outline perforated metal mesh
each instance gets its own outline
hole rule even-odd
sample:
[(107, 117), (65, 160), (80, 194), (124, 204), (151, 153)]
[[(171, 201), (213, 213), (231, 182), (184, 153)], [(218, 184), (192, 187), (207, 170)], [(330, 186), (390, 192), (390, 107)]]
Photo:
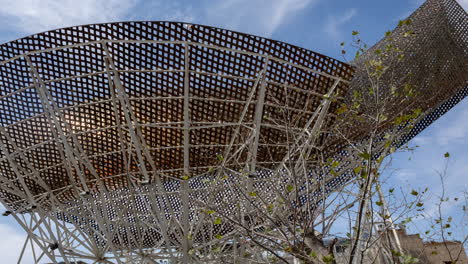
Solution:
[[(129, 22), (81, 26), (46, 32), (1, 45), (0, 50), (0, 133), (0, 197), (6, 206), (19, 213), (35, 210), (43, 216), (66, 222), (87, 236), (91, 242), (109, 251), (148, 248), (183, 249), (187, 254), (189, 246), (200, 249), (223, 236), (226, 243), (235, 236), (235, 228), (229, 223), (213, 223), (213, 216), (199, 211), (208, 204), (227, 215), (248, 209), (235, 206), (251, 204), (236, 188), (247, 182), (257, 195), (268, 201), (275, 199), (272, 190), (276, 183), (264, 181), (274, 174), (276, 166), (287, 158), (291, 149), (291, 135), (322, 131), (334, 125), (336, 109), (343, 100), (349, 100), (348, 85), (353, 73), (352, 67), (331, 58), (281, 42), (206, 26), (166, 22)], [(410, 83), (419, 90), (418, 96), (404, 105), (395, 103), (387, 112), (389, 124), (380, 128), (382, 133), (394, 128), (390, 123), (400, 114), (419, 107), (426, 115), (408, 134), (402, 135), (396, 145), (404, 144), (467, 95), (467, 14), (453, 1), (429, 0), (410, 17), (412, 24), (396, 29), (391, 36), (401, 36), (404, 31), (413, 30), (416, 37), (384, 39), (366, 53), (362, 60), (372, 59), (375, 51), (389, 44), (398, 46), (406, 56), (384, 80), (383, 87)], [(318, 144), (330, 156), (346, 154), (347, 143), (321, 134)], [(358, 142), (366, 139), (367, 131), (359, 123), (348, 129), (349, 137)], [(366, 89), (368, 80), (365, 72), (358, 71), (350, 86), (352, 90)], [(354, 174), (349, 173), (328, 179), (327, 188), (331, 190), (346, 183)], [(317, 129), (307, 130), (318, 122), (320, 113), (326, 114)], [(250, 226), (263, 226), (245, 213)], [(302, 193), (305, 198), (311, 197), (309, 193)]]
[[(388, 106), (382, 114), (388, 121), (378, 129), (383, 142), (385, 133), (397, 135), (392, 144), (396, 148), (403, 146), (468, 95), (468, 14), (455, 0), (428, 0), (407, 18), (411, 22), (397, 27), (391, 33), (373, 46), (352, 63), (357, 68), (345, 99), (348, 103), (353, 101), (354, 90), (365, 96), (369, 94), (368, 90), (371, 86), (368, 72), (365, 63), (375, 60), (390, 68), (379, 79), (381, 98), (391, 98), (390, 94), (393, 88), (408, 85), (412, 88), (415, 96), (401, 101), (401, 97), (396, 97), (395, 101), (385, 102)], [(355, 142), (365, 141), (368, 134), (369, 124), (363, 123), (357, 123), (343, 129), (344, 133)], [(351, 171), (337, 177), (331, 177), (327, 187), (331, 191), (346, 183), (356, 175)], [(421, 110), (421, 116), (412, 123), (396, 126), (394, 122), (399, 116), (413, 113), (416, 109)], [(348, 144), (340, 139), (329, 138), (329, 145), (331, 150), (347, 148)], [(375, 109), (380, 106), (373, 104), (373, 100), (366, 100), (361, 110), (364, 114), (369, 113), (375, 114)], [(385, 145), (377, 141), (373, 152), (380, 153)], [(345, 154), (337, 153), (336, 158), (346, 160)], [(389, 49), (399, 49), (400, 52), (388, 52)], [(405, 133), (397, 133), (404, 128)], [(386, 53), (385, 57), (379, 55)], [(400, 54), (404, 56), (399, 59)]]
[[(198, 25), (164, 22), (131, 22), (80, 26), (41, 33), (0, 46), (0, 79), (2, 87), (0, 98), (1, 150), (0, 169), (4, 185), (0, 195), (6, 205), (18, 212), (28, 212), (37, 207), (45, 214), (74, 225), (103, 247), (110, 245), (117, 250), (154, 247), (182, 247), (189, 231), (184, 225), (189, 225), (195, 245), (203, 245), (218, 235), (226, 235), (234, 229), (230, 224), (213, 225), (213, 218), (201, 215), (199, 201), (215, 206), (229, 215), (234, 211), (234, 204), (225, 206), (226, 200), (243, 199), (237, 191), (228, 188), (229, 184), (242, 184), (242, 173), (246, 167), (259, 179), (270, 177), (271, 171), (287, 155), (290, 131), (300, 131), (310, 124), (311, 117), (322, 109), (326, 94), (337, 98), (326, 108), (333, 112), (342, 100), (353, 71), (351, 66), (317, 53), (277, 41), (225, 30)], [(259, 180), (252, 184), (266, 198), (271, 187)], [(223, 180), (212, 184), (221, 167), (233, 171)]]
[[(409, 100), (392, 102), (385, 113), (389, 120), (387, 125), (381, 129), (387, 129), (392, 125), (392, 121), (398, 116), (419, 109), (428, 116), (417, 123), (410, 133), (403, 136), (400, 140), (399, 145), (405, 144), (408, 140), (412, 138), (461, 100), (466, 94), (468, 75), (468, 15), (456, 1), (448, 0), (437, 1), (428, 0), (409, 17), (409, 25), (404, 24), (398, 27), (387, 37), (383, 39), (371, 48), (360, 58), (354, 62), (358, 65), (358, 69), (365, 69), (362, 64), (366, 61), (382, 60), (377, 50), (384, 52), (389, 46), (402, 51), (383, 59), (383, 64), (392, 67), (381, 77), (379, 85), (384, 96), (391, 92), (392, 87), (401, 87), (408, 84), (412, 88), (415, 95)], [(357, 70), (351, 86), (351, 90), (360, 90), (369, 87), (367, 75), (363, 70)], [(397, 58), (401, 53), (405, 57), (401, 59)], [(374, 106), (370, 104), (369, 108)]]
[[(69, 188), (78, 183), (77, 189), (86, 189), (78, 179), (81, 172), (90, 189), (95, 188), (96, 177), (91, 170), (74, 167), (67, 159), (79, 155), (87, 156), (99, 178), (106, 178), (106, 187), (111, 190), (127, 186), (127, 171), (121, 144), (132, 145), (132, 140), (126, 127), (137, 125), (153, 160), (145, 160), (147, 169), (153, 166), (166, 177), (181, 178), (184, 165), (184, 81), (188, 75), (189, 97), (190, 147), (189, 174), (194, 175), (202, 174), (209, 167), (219, 164), (218, 157), (229, 143), (242, 111), (257, 80), (267, 86), (264, 111), (273, 115), (284, 107), (285, 85), (290, 87), (286, 92), (290, 98), (291, 118), (301, 117), (295, 125), (301, 128), (308, 117), (297, 113), (314, 110), (336, 79), (350, 80), (351, 67), (331, 58), (300, 48), (280, 42), (230, 31), (197, 25), (163, 22), (132, 22), (124, 23), (89, 25), (56, 30), (35, 35), (0, 46), (2, 94), (0, 101), (1, 120), (4, 131), (2, 135), (9, 153), (21, 152), (23, 156), (14, 155), (19, 167), (26, 167), (26, 159), (51, 191), (60, 190), (59, 201), (72, 200), (77, 196)], [(284, 147), (272, 145), (273, 157), (265, 155), (269, 145), (281, 143), (282, 131), (264, 126), (261, 132), (258, 161), (271, 164), (284, 156)], [(108, 76), (115, 74), (106, 69), (105, 57), (111, 58), (128, 97), (129, 106), (118, 104), (117, 115), (114, 114), (113, 101)], [(39, 87), (42, 82), (50, 94), (52, 117), (47, 113), (46, 104), (39, 95), (30, 71), (32, 66), (37, 71)], [(24, 188), (6, 157), (2, 152), (1, 173), (21, 190)], [(38, 195), (47, 191), (35, 178), (34, 172), (26, 169), (24, 180), (32, 195)], [(256, 91), (242, 122), (246, 126), (252, 125), (257, 97)], [(59, 134), (50, 118), (57, 119), (70, 147), (77, 150), (73, 153), (66, 153)], [(131, 159), (127, 167), (136, 178), (142, 177), (136, 159)], [(131, 107), (135, 124), (127, 124), (122, 107)], [(8, 203), (20, 199), (9, 192), (3, 192)], [(340, 94), (344, 94), (345, 82), (341, 82), (337, 88)], [(105, 54), (102, 43), (106, 41), (109, 54)], [(233, 147), (242, 143), (238, 138)], [(26, 55), (31, 60), (30, 66), (26, 60)], [(7, 133), (11, 139), (5, 139)]]

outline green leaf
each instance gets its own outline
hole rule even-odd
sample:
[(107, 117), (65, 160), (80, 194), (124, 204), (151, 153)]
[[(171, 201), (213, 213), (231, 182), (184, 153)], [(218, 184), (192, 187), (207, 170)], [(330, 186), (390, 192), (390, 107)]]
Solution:
[(360, 165), (359, 167), (355, 167), (353, 170), (355, 174), (359, 174), (359, 173), (362, 169), (362, 168)]
[(411, 20), (409, 19), (405, 19), (407, 20), (401, 20), (398, 22), (398, 26), (409, 25), (411, 24)]
[(393, 193), (395, 189), (394, 188), (390, 188), (392, 189), (389, 189), (389, 193)]
[(403, 258), (403, 264), (414, 264), (419, 262), (419, 259), (416, 258), (412, 256), (408, 255), (404, 255)]
[(377, 162), (377, 163), (381, 164), (383, 161), (385, 157), (386, 156), (381, 156), (376, 160)]
[(327, 264), (330, 263), (332, 263), (334, 261), (334, 257), (331, 255), (327, 255), (322, 257), (322, 261)]
[(414, 32), (411, 30), (406, 32), (402, 35), (405, 37), (409, 37), (408, 36), (414, 35)]
[(360, 92), (355, 90), (353, 92), (353, 97), (356, 99), (360, 98), (362, 96)]
[(377, 200), (376, 205), (381, 206), (383, 205), (383, 202), (382, 201), (378, 201)]
[(358, 50), (355, 54), (355, 58), (358, 58), (361, 54)]
[(274, 205), (273, 204), (269, 204), (267, 207), (267, 211), (271, 213), (272, 212), (273, 212)]
[(371, 157), (369, 153), (365, 152), (361, 152), (363, 153), (360, 153), (357, 155), (366, 160), (370, 160), (370, 156)]
[(213, 210), (207, 210), (206, 213), (210, 215), (215, 213), (215, 211)]
[(411, 195), (416, 196), (419, 194), (417, 191), (413, 190), (411, 191)]
[(412, 222), (412, 218), (410, 217), (406, 218), (403, 222), (402, 220), (402, 224), (406, 224)]
[(366, 179), (368, 177), (368, 173), (365, 171), (361, 171), (361, 173), (360, 177), (364, 179)]
[(446, 152), (444, 155), (445, 158), (449, 158), (450, 156), (449, 152)]
[(339, 115), (347, 111), (347, 107), (346, 104), (342, 104), (336, 111), (336, 114)]
[(219, 154), (216, 155), (216, 156), (219, 161), (223, 161), (224, 159), (223, 155)]
[(352, 35), (354, 36), (359, 34), (359, 32), (357, 31), (352, 31)]
[(420, 202), (415, 205), (418, 207), (422, 207), (424, 204)]
[(220, 217), (216, 217), (213, 222), (215, 225), (218, 225), (222, 223), (222, 221)]
[(292, 192), (294, 190), (294, 186), (290, 185), (288, 185), (287, 184), (286, 189), (288, 192)]
[(255, 192), (249, 192), (248, 195), (254, 197), (258, 196), (257, 195), (257, 193)]
[(215, 238), (218, 239), (222, 239), (222, 235), (218, 234), (215, 234)]

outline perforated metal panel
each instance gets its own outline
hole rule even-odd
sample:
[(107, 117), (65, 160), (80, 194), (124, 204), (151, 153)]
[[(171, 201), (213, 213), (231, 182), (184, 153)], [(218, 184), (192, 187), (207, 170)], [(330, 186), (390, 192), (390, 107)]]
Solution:
[[(289, 44), (231, 31), (198, 25), (168, 22), (129, 22), (81, 26), (50, 31), (0, 45), (0, 197), (3, 203), (16, 214), (34, 212), (42, 219), (53, 219), (67, 235), (59, 245), (90, 245), (117, 258), (139, 253), (140, 249), (152, 248), (158, 258), (188, 258), (189, 249), (206, 250), (214, 243), (228, 245), (239, 238), (232, 223), (216, 223), (215, 216), (205, 212), (207, 208), (216, 208), (217, 215), (241, 217), (248, 228), (266, 228), (259, 217), (251, 217), (255, 212), (248, 209), (276, 199), (274, 191), (282, 192), (286, 178), (269, 181), (273, 176), (285, 172), (277, 165), (295, 158), (302, 149), (320, 146), (325, 157), (346, 158), (348, 143), (322, 132), (336, 125), (334, 112), (343, 100), (350, 100), (348, 90), (366, 89), (369, 81), (365, 72), (359, 70), (352, 81), (353, 67), (336, 60)], [(390, 124), (401, 113), (418, 107), (426, 114), (408, 134), (404, 134), (396, 141), (396, 147), (405, 143), (467, 95), (467, 15), (454, 0), (429, 0), (411, 16), (412, 25), (397, 28), (392, 35), (401, 36), (403, 31), (412, 30), (417, 34), (412, 38), (384, 39), (366, 53), (356, 64), (374, 58), (374, 51), (390, 44), (398, 46), (406, 56), (384, 80), (382, 88), (409, 82), (419, 90), (418, 96), (404, 104), (392, 104), (387, 113), (389, 123), (378, 130), (381, 134), (396, 128)], [(347, 136), (358, 144), (366, 140), (368, 130), (360, 123), (346, 129)], [(351, 172), (337, 177), (327, 177), (327, 192), (345, 184), (356, 175)], [(299, 189), (301, 202), (313, 198), (316, 190)], [(60, 254), (78, 259), (82, 254), (71, 250)], [(52, 232), (42, 234), (44, 241), (57, 241)], [(245, 198), (252, 189), (263, 201)], [(99, 261), (99, 252), (90, 252), (87, 258)], [(308, 181), (318, 175), (310, 174), (299, 180)], [(78, 232), (82, 240), (74, 238), (72, 232)], [(40, 220), (38, 226), (48, 223)], [(147, 256), (137, 255), (143, 261)]]
[[(222, 155), (232, 137), (246, 103), (249, 104), (241, 126), (252, 126), (258, 96), (256, 91), (248, 102), (251, 91), (257, 86), (266, 85), (264, 112), (273, 115), (285, 106), (285, 93), (290, 97), (291, 119), (298, 118), (296, 126), (301, 128), (307, 119), (303, 112), (313, 112), (324, 95), (336, 80), (343, 80), (336, 89), (343, 96), (347, 80), (351, 79), (351, 67), (328, 57), (284, 43), (231, 31), (197, 25), (165, 22), (131, 22), (73, 27), (47, 32), (4, 44), (0, 48), (2, 94), (0, 100), (1, 121), (4, 128), (3, 138), (9, 153), (21, 152), (22, 156), (15, 156), (22, 169), (30, 164), (35, 170), (25, 170), (25, 187), (20, 182), (4, 152), (0, 167), (4, 176), (22, 190), (27, 187), (34, 197), (49, 190), (58, 194), (59, 201), (74, 200), (78, 190), (85, 190), (84, 182), (95, 192), (97, 177), (104, 179), (106, 188), (113, 190), (127, 186), (128, 172), (136, 178), (143, 178), (137, 159), (130, 159), (127, 169), (121, 144), (129, 146), (133, 144), (129, 129), (140, 133), (150, 154), (145, 157), (146, 167), (155, 169), (164, 177), (180, 178), (184, 173), (184, 84), (188, 81), (189, 105), (189, 172), (191, 176), (202, 174), (210, 167), (219, 164), (218, 155)], [(279, 129), (263, 126), (259, 144), (258, 163), (272, 164), (283, 156), (285, 147), (277, 146), (283, 136)], [(114, 101), (108, 77), (117, 74), (125, 90), (129, 105), (125, 107), (120, 100), (114, 114)], [(68, 161), (72, 157), (90, 164), (95, 171), (79, 168)], [(48, 99), (41, 99), (37, 89), (43, 84), (49, 95)], [(128, 123), (124, 113), (124, 107), (131, 109), (134, 124)], [(62, 131), (73, 153), (68, 153), (60, 141)], [(3, 192), (8, 204), (20, 199), (9, 192)], [(274, 153), (272, 157), (265, 154), (270, 145)], [(35, 172), (44, 181), (43, 186), (36, 180)], [(110, 58), (113, 65), (106, 67), (106, 58)], [(38, 72), (36, 78), (30, 73), (31, 69)], [(75, 156), (87, 156), (87, 162)], [(54, 128), (56, 118), (61, 128)], [(237, 138), (234, 147), (243, 143)], [(50, 100), (50, 106), (43, 100)], [(11, 139), (4, 138), (7, 133)], [(79, 174), (83, 174), (81, 183)]]
[[(395, 97), (395, 101), (386, 101), (387, 106), (382, 114), (387, 117), (387, 122), (377, 129), (380, 136), (374, 138), (374, 153), (377, 157), (383, 150), (384, 134), (389, 133), (397, 136), (391, 144), (396, 148), (403, 146), (468, 95), (468, 14), (455, 0), (428, 0), (412, 14), (407, 19), (411, 22), (397, 27), (391, 33), (373, 46), (352, 63), (357, 67), (346, 98), (346, 102), (352, 102), (354, 91), (358, 91), (364, 96), (369, 94), (370, 80), (365, 63), (372, 61), (382, 61), (382, 65), (389, 67), (379, 80), (381, 98), (394, 98), (390, 95), (392, 88), (410, 85), (414, 91), (415, 96), (402, 100), (402, 97)], [(341, 130), (356, 143), (366, 141), (370, 127), (368, 123), (357, 123)], [(327, 188), (331, 191), (344, 184), (357, 175), (350, 171), (337, 177), (330, 177)], [(413, 113), (416, 109), (421, 110), (422, 115), (413, 122), (397, 126), (394, 122), (399, 116)], [(338, 149), (346, 149), (349, 145), (339, 138), (328, 138), (328, 145), (332, 152)], [(375, 114), (375, 110), (380, 105), (375, 105), (374, 100), (367, 100), (360, 111), (364, 114)], [(335, 158), (347, 161), (348, 152), (338, 153)], [(400, 49), (400, 52), (386, 52), (390, 49)], [(385, 53), (385, 58), (379, 55)]]
[[(2, 87), (0, 98), (2, 156), (0, 166), (3, 181), (8, 187), (0, 188), (3, 202), (18, 213), (36, 211), (72, 225), (86, 234), (99, 247), (117, 250), (145, 248), (183, 248), (189, 231), (193, 236), (193, 245), (200, 247), (218, 235), (228, 236), (234, 230), (231, 224), (213, 225), (212, 217), (203, 216), (199, 202), (207, 203), (230, 215), (236, 210), (234, 203), (226, 205), (226, 200), (245, 200), (241, 193), (228, 187), (232, 184), (245, 184), (242, 174), (250, 171), (255, 177), (251, 187), (267, 198), (271, 187), (262, 182), (288, 153), (291, 131), (303, 131), (326, 102), (329, 110), (334, 111), (342, 100), (353, 71), (350, 66), (328, 57), (281, 42), (235, 32), (198, 25), (166, 22), (131, 22), (82, 26), (41, 33), (0, 46), (0, 79)], [(221, 172), (227, 178), (213, 183)], [(327, 119), (328, 126), (334, 119)]]
[[(390, 92), (392, 87), (401, 87), (409, 84), (414, 90), (415, 96), (408, 100), (403, 101), (398, 97), (396, 102), (391, 102), (385, 113), (389, 120), (388, 124), (381, 129), (391, 129), (392, 121), (398, 116), (419, 109), (427, 116), (414, 125), (414, 129), (410, 133), (403, 136), (399, 140), (398, 146), (403, 145), (420, 132), (457, 103), (465, 97), (468, 79), (468, 15), (456, 1), (448, 0), (437, 1), (429, 0), (416, 10), (408, 19), (411, 23), (399, 26), (387, 37), (380, 41), (354, 62), (358, 69), (365, 69), (363, 65), (365, 61), (382, 60), (376, 50), (384, 51), (389, 47), (400, 49), (399, 53), (395, 52), (383, 59), (383, 64), (392, 67), (381, 77), (379, 85), (383, 96), (387, 96)], [(361, 90), (369, 87), (367, 75), (363, 70), (358, 70), (349, 89), (354, 90)], [(397, 58), (401, 54), (403, 59)], [(370, 104), (369, 108), (374, 106)]]

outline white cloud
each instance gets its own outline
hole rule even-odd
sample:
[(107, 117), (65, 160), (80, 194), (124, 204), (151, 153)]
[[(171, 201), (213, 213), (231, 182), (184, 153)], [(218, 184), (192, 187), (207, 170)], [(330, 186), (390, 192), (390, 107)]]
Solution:
[(452, 145), (462, 140), (462, 142), (468, 138), (468, 106), (465, 101), (462, 101), (456, 110), (458, 110), (451, 115), (446, 117), (451, 117), (444, 120), (445, 121), (442, 125), (442, 122), (438, 122), (436, 132), (434, 138), (439, 145), (444, 146)]
[(8, 224), (0, 224), (0, 232), (2, 239), (0, 239), (0, 257), (2, 263), (17, 263), (20, 252), (26, 238), (26, 235), (18, 232), (17, 230)]
[(330, 15), (327, 20), (324, 30), (330, 37), (336, 40), (340, 38), (341, 34), (340, 27), (351, 20), (357, 13), (357, 10), (353, 8), (346, 10), (345, 13), (339, 16), (332, 16)]
[(129, 15), (129, 20), (144, 20), (167, 21), (193, 22), (195, 18), (199, 16), (196, 11), (191, 4), (183, 4), (179, 2), (173, 1), (163, 1), (159, 0), (147, 1), (138, 0), (139, 2), (134, 10)]
[(425, 145), (430, 143), (432, 139), (429, 137), (423, 136), (417, 135), (419, 136), (414, 137), (411, 141), (413, 144), (418, 146)]
[(68, 26), (91, 23), (106, 22), (120, 20), (137, 2), (137, 0), (37, 0), (0, 0), (0, 14), (3, 18), (3, 24), (12, 27), (23, 32), (32, 33)]
[(311, 5), (317, 2), (317, 0), (259, 0), (255, 1), (249, 0), (228, 0), (224, 1), (220, 1), (207, 11), (208, 19), (212, 24), (220, 24), (231, 29), (238, 30), (261, 35), (264, 36), (271, 36), (278, 28), (282, 24), (293, 15)]
[(468, 11), (468, 0), (458, 0), (458, 1), (463, 8), (467, 11)]
[(416, 177), (417, 177), (417, 173), (409, 169), (401, 169), (395, 173), (394, 176), (396, 179), (402, 183), (406, 183), (410, 181)]
[(188, 4), (183, 4), (179, 2), (155, 0), (151, 1), (137, 0), (16, 0), (0, 0), (0, 16), (3, 20), (3, 26), (25, 33), (34, 33), (69, 26), (84, 24), (121, 21), (126, 20), (161, 20), (191, 22), (195, 22), (225, 27), (235, 30), (244, 31), (265, 36), (271, 36), (278, 28), (278, 27), (296, 14), (319, 0), (236, 0), (216, 1), (208, 0), (198, 2), (198, 5)]

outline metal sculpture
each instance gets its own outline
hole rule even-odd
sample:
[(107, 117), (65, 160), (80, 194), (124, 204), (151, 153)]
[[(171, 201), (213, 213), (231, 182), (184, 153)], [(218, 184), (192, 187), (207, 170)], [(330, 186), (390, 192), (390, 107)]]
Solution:
[[(219, 219), (212, 212), (247, 223), (252, 228), (268, 228), (254, 214), (257, 207), (266, 201), (252, 201), (252, 197), (261, 196), (269, 203), (278, 199), (270, 190), (291, 180), (284, 176), (284, 165), (293, 163), (297, 156), (310, 155), (320, 146), (330, 158), (345, 149), (347, 145), (321, 132), (336, 125), (335, 111), (346, 98), (348, 89), (361, 89), (366, 80), (360, 71), (352, 81), (353, 67), (331, 58), (281, 42), (226, 30), (199, 25), (170, 22), (128, 22), (80, 26), (49, 31), (0, 45), (0, 123), (0, 197), (7, 210), (4, 215), (13, 217), (28, 234), (24, 247), (32, 245), (41, 250), (33, 255), (36, 263), (46, 258), (54, 262), (76, 263), (81, 260), (96, 263), (154, 263), (164, 260), (190, 262), (219, 262), (222, 255), (234, 258), (239, 255), (237, 244), (243, 244), (236, 225)], [(411, 17), (420, 37), (411, 42), (394, 40), (419, 61), (407, 59), (404, 75), (410, 71), (422, 76), (421, 67), (430, 65), (437, 72), (414, 80), (415, 85), (435, 95), (430, 99), (417, 101), (429, 115), (415, 126), (415, 132), (401, 138), (405, 142), (434, 120), (436, 116), (455, 104), (467, 93), (467, 75), (466, 14), (454, 1), (428, 1)], [(346, 177), (330, 177), (328, 186), (330, 190), (348, 180), (351, 174)], [(365, 131), (351, 128), (352, 136), (359, 140), (365, 140)], [(300, 189), (303, 199), (312, 199), (315, 190)], [(243, 248), (253, 258), (262, 258), (262, 252)], [(311, 161), (302, 171), (305, 176), (315, 164)], [(440, 68), (454, 75), (448, 80)], [(438, 23), (438, 27), (428, 27), (427, 21)], [(312, 176), (300, 180), (306, 186)], [(222, 253), (212, 249), (222, 244)], [(446, 90), (437, 89), (441, 85), (451, 86)], [(282, 186), (278, 192), (289, 192)]]

